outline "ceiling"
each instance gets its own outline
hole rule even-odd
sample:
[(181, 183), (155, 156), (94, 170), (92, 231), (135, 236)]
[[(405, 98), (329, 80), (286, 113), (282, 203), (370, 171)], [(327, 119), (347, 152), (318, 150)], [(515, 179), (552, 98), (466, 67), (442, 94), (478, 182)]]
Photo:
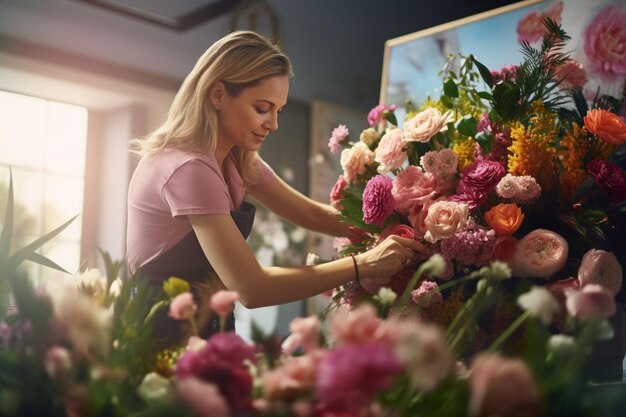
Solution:
[[(290, 99), (303, 102), (319, 99), (351, 107), (358, 110), (365, 110), (377, 104), (383, 60), (384, 44), (386, 40), (516, 2), (509, 0), (453, 0), (426, 2), (414, 0), (265, 0), (279, 21), (281, 45), (292, 60), (296, 76), (291, 83)], [(103, 71), (175, 89), (199, 57), (211, 43), (228, 32), (231, 27), (231, 13), (227, 12), (185, 30), (177, 30), (122, 14), (78, 0), (0, 0), (0, 52), (25, 53), (71, 65), (83, 66), (94, 71)], [(143, 9), (173, 20), (199, 8), (222, 0), (105, 0)], [(259, 20), (259, 31), (269, 30), (269, 23)], [(236, 28), (244, 28), (247, 24), (240, 22)]]

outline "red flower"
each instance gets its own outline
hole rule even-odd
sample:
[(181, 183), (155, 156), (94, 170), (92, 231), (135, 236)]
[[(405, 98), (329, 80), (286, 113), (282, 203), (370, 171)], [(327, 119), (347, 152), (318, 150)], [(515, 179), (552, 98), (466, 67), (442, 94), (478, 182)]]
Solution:
[(614, 203), (619, 203), (626, 200), (626, 181), (623, 173), (620, 167), (612, 163), (605, 160), (593, 160), (587, 165), (588, 172), (594, 177), (597, 184), (601, 186), (609, 198)]

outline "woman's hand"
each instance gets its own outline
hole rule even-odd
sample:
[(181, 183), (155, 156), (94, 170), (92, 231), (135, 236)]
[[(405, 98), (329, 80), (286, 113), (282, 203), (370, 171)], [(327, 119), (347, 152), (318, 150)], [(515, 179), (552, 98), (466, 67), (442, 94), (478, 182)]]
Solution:
[(424, 245), (414, 240), (401, 237), (392, 234), (374, 248), (364, 253), (356, 255), (359, 270), (361, 277), (367, 278), (391, 276), (419, 257), (423, 257), (428, 255), (428, 248)]

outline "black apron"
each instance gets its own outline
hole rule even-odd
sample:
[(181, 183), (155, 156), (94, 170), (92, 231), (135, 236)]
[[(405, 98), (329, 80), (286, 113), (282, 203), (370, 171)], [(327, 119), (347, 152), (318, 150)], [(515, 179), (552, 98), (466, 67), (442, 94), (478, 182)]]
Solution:
[[(173, 276), (188, 281), (199, 310), (196, 321), (200, 338), (205, 338), (220, 331), (220, 320), (218, 316), (210, 311), (208, 305), (210, 296), (218, 290), (224, 288), (205, 255), (196, 236), (195, 232), (192, 231), (173, 247), (164, 253), (139, 268), (139, 276), (147, 280), (148, 285), (161, 287), (164, 281)], [(153, 334), (156, 344), (163, 347), (184, 344), (191, 333), (190, 324), (185, 320), (181, 321), (169, 318), (169, 308), (159, 310), (154, 318)], [(230, 213), (239, 230), (245, 239), (249, 236), (254, 220), (256, 208), (253, 204), (244, 201), (239, 210)], [(232, 314), (226, 319), (226, 330), (234, 330), (234, 315)]]

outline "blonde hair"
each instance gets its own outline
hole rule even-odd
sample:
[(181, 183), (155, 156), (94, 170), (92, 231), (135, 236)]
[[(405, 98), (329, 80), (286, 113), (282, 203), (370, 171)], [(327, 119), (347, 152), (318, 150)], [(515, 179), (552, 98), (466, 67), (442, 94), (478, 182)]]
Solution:
[[(210, 89), (218, 82), (222, 82), (230, 95), (235, 96), (245, 89), (256, 85), (265, 78), (283, 75), (292, 76), (292, 68), (289, 58), (273, 43), (253, 31), (235, 31), (217, 41), (200, 57), (192, 70), (184, 80), (172, 103), (164, 123), (154, 131), (143, 138), (138, 138), (131, 141), (131, 152), (144, 156), (153, 156), (165, 148), (174, 148), (199, 153), (214, 152), (216, 148), (218, 119), (217, 112), (209, 98)], [(256, 152), (244, 151), (234, 147), (231, 154), (244, 181), (249, 184), (258, 173)]]

